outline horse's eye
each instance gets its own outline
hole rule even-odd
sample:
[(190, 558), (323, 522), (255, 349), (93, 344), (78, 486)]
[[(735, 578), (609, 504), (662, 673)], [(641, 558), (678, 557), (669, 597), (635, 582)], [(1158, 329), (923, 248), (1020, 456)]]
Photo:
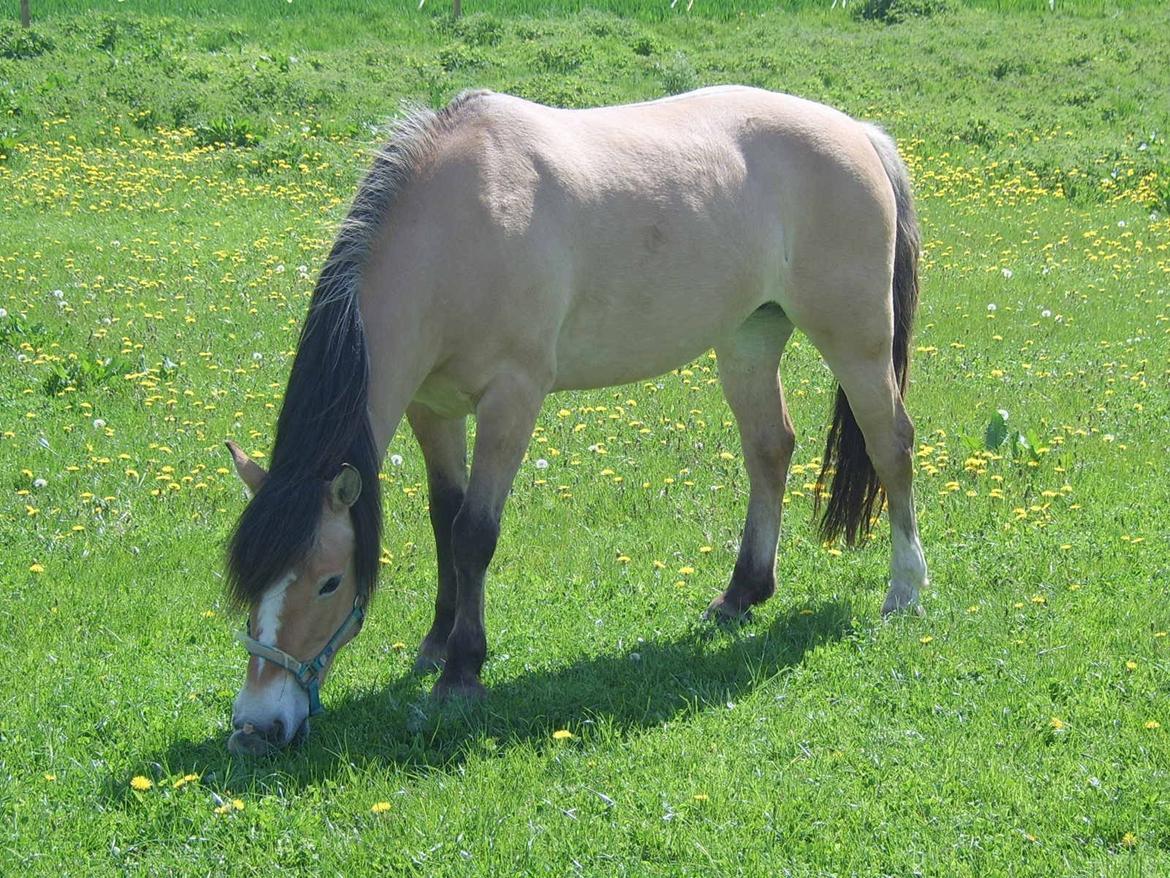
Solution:
[(341, 582), (341, 576), (333, 576), (324, 583), (319, 590), (319, 595), (323, 596), (331, 593), (337, 590)]

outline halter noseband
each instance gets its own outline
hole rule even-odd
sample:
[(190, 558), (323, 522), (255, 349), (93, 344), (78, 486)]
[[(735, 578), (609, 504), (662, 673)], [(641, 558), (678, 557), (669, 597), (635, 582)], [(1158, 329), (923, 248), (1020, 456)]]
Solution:
[(264, 644), (251, 637), (250, 618), (245, 631), (237, 632), (236, 636), (251, 655), (273, 662), (288, 671), (307, 694), (309, 701), (309, 716), (314, 716), (323, 710), (319, 693), (321, 679), (324, 668), (346, 638), (355, 635), (361, 629), (364, 619), (364, 595), (358, 595), (351, 611), (319, 653), (309, 662), (300, 661), (277, 647)]

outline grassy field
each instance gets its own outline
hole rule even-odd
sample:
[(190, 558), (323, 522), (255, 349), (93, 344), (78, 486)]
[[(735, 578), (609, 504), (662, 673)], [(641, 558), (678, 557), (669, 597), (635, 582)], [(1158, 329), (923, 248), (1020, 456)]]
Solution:
[[(616, 0), (575, 16), (518, 0), (452, 24), (436, 4), (71, 2), (34, 0), (34, 35), (0, 26), (0, 875), (172, 874), (1161, 876), (1170, 873), (1170, 477), (1170, 71), (1170, 10), (1157, 3), (986, 2), (887, 26), (820, 3), (747, 4), (748, 16), (697, 1), (692, 15)], [(370, 149), (404, 98), (437, 104), (476, 84), (570, 107), (645, 98), (719, 82), (743, 82), (800, 93), (888, 125), (915, 175), (926, 247), (910, 407), (918, 427), (916, 490), (932, 581), (926, 617), (878, 621), (889, 549), (886, 524), (858, 551), (820, 544), (811, 525), (811, 492), (831, 399), (831, 377), (803, 338), (791, 342), (782, 369), (798, 433), (775, 598), (741, 631), (712, 630), (697, 617), (731, 572), (747, 494), (737, 439), (710, 356), (657, 381), (550, 400), (515, 488), (488, 587), (490, 701), (469, 712), (436, 709), (409, 665), (428, 622), (435, 577), (421, 457), (403, 429), (386, 466), (383, 577), (365, 632), (340, 658), (307, 746), (268, 761), (231, 760), (224, 747), (244, 660), (221, 589), (222, 544), (245, 499), (221, 444), (229, 436), (260, 456), (267, 448), (312, 281)]]

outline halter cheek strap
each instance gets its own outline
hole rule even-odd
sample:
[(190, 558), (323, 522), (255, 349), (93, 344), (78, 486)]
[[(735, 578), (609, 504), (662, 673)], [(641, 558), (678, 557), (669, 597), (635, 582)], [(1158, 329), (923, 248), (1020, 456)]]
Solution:
[(247, 630), (236, 634), (237, 639), (241, 641), (247, 651), (254, 656), (275, 663), (290, 673), (308, 696), (310, 717), (323, 711), (319, 691), (324, 669), (342, 644), (361, 629), (365, 613), (360, 595), (349, 614), (319, 653), (310, 662), (303, 662), (276, 647), (263, 644), (250, 636), (250, 620)]

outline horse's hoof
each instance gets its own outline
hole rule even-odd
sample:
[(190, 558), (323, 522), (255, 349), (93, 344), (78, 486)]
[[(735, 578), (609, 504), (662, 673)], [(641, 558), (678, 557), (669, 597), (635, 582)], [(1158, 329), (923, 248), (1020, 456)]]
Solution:
[(703, 621), (713, 623), (720, 626), (736, 626), (746, 624), (752, 621), (753, 615), (750, 607), (738, 610), (724, 600), (723, 595), (713, 601), (703, 613), (701, 617)]
[(917, 595), (907, 595), (891, 591), (887, 596), (882, 608), (882, 618), (886, 619), (893, 615), (898, 614), (914, 615), (920, 618), (926, 617), (925, 610), (919, 601)]
[(487, 690), (478, 679), (446, 680), (441, 676), (432, 689), (432, 698), (440, 704), (457, 703), (466, 703), (471, 704), (478, 703), (486, 699)]
[(444, 667), (446, 661), (442, 658), (434, 657), (426, 655), (420, 652), (415, 661), (413, 668), (413, 672), (418, 675), (422, 676), (441, 671)]

